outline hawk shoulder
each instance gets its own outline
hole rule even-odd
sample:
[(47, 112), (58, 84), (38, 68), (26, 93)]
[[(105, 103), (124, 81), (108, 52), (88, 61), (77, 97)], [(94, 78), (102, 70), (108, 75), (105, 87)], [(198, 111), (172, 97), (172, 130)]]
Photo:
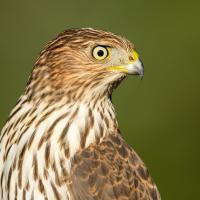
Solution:
[(104, 139), (100, 144), (94, 144), (90, 146), (86, 149), (80, 151), (76, 154), (72, 163), (71, 176), (72, 182), (70, 187), (71, 193), (74, 200), (104, 200), (120, 200), (160, 200), (160, 196), (158, 192), (157, 188), (153, 182), (151, 177), (147, 169), (144, 164), (139, 157), (130, 146), (128, 146), (121, 136), (120, 134), (111, 134)]

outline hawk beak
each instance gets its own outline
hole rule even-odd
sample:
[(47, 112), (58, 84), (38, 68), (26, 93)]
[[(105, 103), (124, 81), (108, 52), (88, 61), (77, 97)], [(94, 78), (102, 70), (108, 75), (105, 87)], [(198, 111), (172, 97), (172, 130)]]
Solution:
[(144, 69), (142, 61), (139, 59), (139, 55), (134, 49), (132, 53), (132, 54), (129, 59), (130, 61), (130, 62), (126, 67), (128, 75), (129, 74), (135, 75), (139, 75), (141, 79), (143, 78), (144, 74)]
[(139, 55), (138, 54), (136, 51), (133, 51), (132, 56), (130, 56), (129, 60), (131, 61), (128, 64), (119, 66), (113, 66), (106, 68), (110, 71), (115, 71), (122, 72), (126, 74), (135, 75), (139, 75), (141, 79), (143, 78), (144, 74), (144, 69), (142, 61), (139, 59)]
[(142, 61), (139, 59), (138, 59), (133, 62), (125, 66), (124, 66), (127, 70), (127, 74), (135, 75), (139, 75), (141, 79), (143, 78), (144, 74), (144, 69)]

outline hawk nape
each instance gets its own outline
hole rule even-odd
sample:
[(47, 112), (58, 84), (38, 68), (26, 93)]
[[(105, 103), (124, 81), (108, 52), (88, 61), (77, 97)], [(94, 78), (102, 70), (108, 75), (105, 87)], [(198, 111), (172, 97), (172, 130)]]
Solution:
[(129, 74), (143, 76), (143, 67), (134, 46), (128, 40), (112, 33), (88, 28), (70, 29), (61, 33), (44, 48), (36, 62), (26, 88), (10, 115), (2, 131), (0, 138), (0, 200), (48, 200), (52, 199), (61, 200), (160, 200), (160, 195), (145, 165), (134, 151), (123, 139), (120, 133), (116, 116), (111, 100), (112, 92), (123, 79)]

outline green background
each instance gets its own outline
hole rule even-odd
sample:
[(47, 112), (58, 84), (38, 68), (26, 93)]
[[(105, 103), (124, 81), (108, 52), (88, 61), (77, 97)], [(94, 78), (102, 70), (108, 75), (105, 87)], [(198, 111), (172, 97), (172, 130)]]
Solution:
[(129, 0), (123, 1), (109, 0), (94, 1), (90, 0), (78, 1), (61, 0), (57, 1), (43, 0), (27, 1), (6, 1), (0, 0), (0, 107), (0, 126), (2, 127), (11, 109), (22, 92), (36, 57), (45, 44), (59, 32), (65, 29), (73, 27), (92, 27), (111, 31), (125, 36), (136, 45), (145, 66), (145, 78), (141, 81), (135, 77), (128, 77), (114, 93), (113, 97), (122, 133), (126, 139), (134, 148), (144, 160), (160, 190), (163, 200), (178, 200), (199, 199), (200, 193), (200, 95), (200, 66), (199, 62), (200, 56), (200, 1), (170, 0), (166, 1), (146, 0)]

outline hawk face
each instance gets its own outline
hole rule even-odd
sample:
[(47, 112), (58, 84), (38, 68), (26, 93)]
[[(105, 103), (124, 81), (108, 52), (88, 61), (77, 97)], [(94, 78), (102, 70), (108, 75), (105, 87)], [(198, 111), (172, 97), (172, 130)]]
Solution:
[[(45, 93), (57, 95), (67, 93), (67, 96), (75, 99), (79, 99), (85, 96), (85, 95), (93, 97), (97, 95), (99, 96), (108, 94), (111, 95), (112, 91), (127, 74), (134, 74), (143, 76), (143, 67), (138, 55), (133, 45), (126, 39), (109, 32), (106, 32), (89, 28), (82, 29), (69, 29), (60, 34), (52, 41), (48, 44), (42, 52), (36, 63), (28, 85), (35, 85), (32, 89), (32, 97), (34, 94), (46, 96)], [(42, 87), (43, 92), (40, 91)]]

